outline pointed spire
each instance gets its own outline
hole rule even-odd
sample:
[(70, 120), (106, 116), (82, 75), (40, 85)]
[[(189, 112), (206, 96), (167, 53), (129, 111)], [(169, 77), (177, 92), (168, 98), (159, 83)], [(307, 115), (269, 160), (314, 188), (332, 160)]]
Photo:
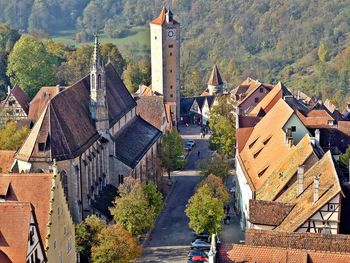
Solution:
[(100, 45), (97, 33), (95, 33), (94, 51), (93, 53), (92, 62), (92, 66), (95, 67), (99, 66), (100, 64)]
[(212, 71), (211, 75), (208, 82), (208, 85), (217, 86), (222, 85), (223, 83), (221, 76), (218, 69), (217, 65), (215, 64)]
[(166, 19), (167, 10), (165, 6), (164, 5), (158, 17), (156, 18), (152, 21), (151, 20), (151, 24), (163, 25)]

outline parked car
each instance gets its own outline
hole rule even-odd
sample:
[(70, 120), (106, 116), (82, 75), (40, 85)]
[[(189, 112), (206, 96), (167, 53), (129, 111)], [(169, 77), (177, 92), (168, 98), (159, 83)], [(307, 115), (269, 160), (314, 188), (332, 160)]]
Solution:
[(208, 251), (195, 249), (191, 249), (188, 254), (188, 259), (190, 260), (195, 256), (203, 256), (208, 257)]
[(208, 258), (204, 256), (196, 256), (192, 257), (191, 261), (194, 262), (198, 262), (196, 263), (201, 262), (208, 262)]
[(184, 148), (186, 152), (192, 151), (191, 150), (192, 148), (190, 146), (186, 144)]
[(208, 242), (210, 241), (210, 235), (207, 233), (201, 233), (195, 236), (197, 237), (194, 239), (198, 239)]
[(211, 245), (208, 243), (200, 239), (198, 239), (194, 240), (191, 244), (191, 249), (197, 249), (206, 250), (210, 250)]
[(192, 148), (196, 146), (196, 144), (194, 140), (188, 140), (186, 143), (190, 145), (191, 147)]

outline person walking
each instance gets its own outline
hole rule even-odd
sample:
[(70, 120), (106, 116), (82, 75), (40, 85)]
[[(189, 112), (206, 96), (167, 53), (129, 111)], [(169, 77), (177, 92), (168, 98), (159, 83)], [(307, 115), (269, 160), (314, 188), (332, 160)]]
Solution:
[(198, 154), (198, 158), (200, 158), (200, 151), (198, 151), (197, 156)]

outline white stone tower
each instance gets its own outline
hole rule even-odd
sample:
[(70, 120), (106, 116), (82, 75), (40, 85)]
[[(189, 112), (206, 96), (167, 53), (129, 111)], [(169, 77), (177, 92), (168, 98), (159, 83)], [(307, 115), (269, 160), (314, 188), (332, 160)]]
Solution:
[(163, 95), (164, 103), (171, 105), (172, 113), (173, 111), (175, 121), (177, 121), (180, 115), (180, 24), (173, 19), (173, 15), (170, 9), (168, 11), (164, 6), (159, 16), (150, 23), (151, 47), (152, 84), (152, 90), (155, 94), (159, 94)]
[(211, 75), (208, 82), (208, 87), (209, 93), (210, 95), (221, 94), (223, 93), (223, 82), (217, 66), (218, 65), (214, 65)]
[(95, 125), (97, 130), (99, 134), (104, 135), (108, 133), (109, 127), (108, 108), (106, 96), (106, 78), (104, 65), (101, 59), (100, 54), (100, 50), (98, 38), (96, 34), (95, 37), (94, 52), (91, 60), (90, 73), (90, 110), (91, 118), (95, 121)]

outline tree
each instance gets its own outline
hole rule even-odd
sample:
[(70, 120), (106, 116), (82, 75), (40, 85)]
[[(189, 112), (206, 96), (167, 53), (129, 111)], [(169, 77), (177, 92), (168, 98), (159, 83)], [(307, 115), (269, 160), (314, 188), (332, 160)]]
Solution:
[(224, 209), (224, 204), (222, 201), (215, 197), (212, 191), (208, 185), (205, 185), (197, 189), (196, 193), (191, 197), (188, 203), (185, 211), (190, 220), (188, 225), (198, 234), (202, 232), (207, 232), (213, 234), (220, 232), (222, 228), (222, 223), (221, 223), (225, 216)]
[(183, 141), (178, 131), (174, 128), (172, 130), (164, 135), (162, 139), (161, 148), (161, 153), (160, 157), (162, 161), (163, 166), (167, 171), (169, 179), (170, 179), (170, 175), (171, 171), (173, 171), (182, 167), (185, 161), (183, 158), (181, 158), (184, 154), (184, 150)]
[(346, 150), (346, 152), (344, 154), (340, 155), (339, 160), (340, 164), (344, 167), (348, 168), (349, 167), (350, 151), (350, 145)]
[(123, 74), (124, 83), (130, 92), (133, 93), (138, 89), (139, 85), (143, 84), (145, 85), (149, 85), (151, 81), (150, 75), (151, 71), (150, 63), (147, 59), (143, 59), (137, 62), (133, 62), (133, 61), (128, 64), (126, 69)]
[(328, 60), (329, 52), (325, 44), (322, 42), (320, 45), (317, 53), (320, 61), (323, 62), (329, 61)]
[(221, 153), (226, 157), (228, 158), (233, 157), (234, 153), (235, 137), (235, 129), (232, 125), (232, 124), (229, 120), (222, 116), (219, 116), (214, 124), (212, 123), (214, 122), (209, 122), (210, 127), (212, 131), (212, 134), (209, 141), (210, 145), (209, 145), (211, 150), (217, 150)]
[(95, 215), (91, 215), (84, 219), (81, 223), (76, 226), (76, 249), (79, 254), (86, 260), (89, 260), (91, 257), (91, 249), (92, 247), (97, 245), (98, 243), (98, 236), (102, 230), (106, 228), (106, 223)]
[(212, 174), (210, 174), (203, 180), (200, 183), (197, 187), (197, 190), (205, 185), (206, 185), (210, 188), (214, 196), (215, 197), (222, 201), (224, 204), (230, 201), (230, 195), (223, 183), (223, 181), (221, 177), (216, 176)]
[(218, 154), (211, 159), (201, 160), (197, 163), (197, 169), (200, 170), (201, 175), (207, 177), (210, 175), (214, 175), (220, 177), (224, 182), (227, 178), (229, 173), (230, 167), (228, 160), (226, 159), (222, 156)]
[(0, 150), (18, 150), (22, 145), (26, 139), (30, 131), (28, 127), (17, 128), (16, 123), (11, 121), (10, 121), (3, 130), (0, 130)]
[(30, 97), (33, 97), (41, 86), (48, 85), (55, 85), (57, 81), (55, 77), (58, 65), (58, 61), (56, 57), (48, 52), (47, 49), (43, 43), (27, 35), (23, 35), (16, 43), (8, 59), (8, 67), (7, 74), (10, 78), (10, 80), (13, 85), (17, 83), (23, 88)]
[(147, 199), (140, 184), (140, 186), (133, 188), (131, 192), (121, 197), (117, 197), (114, 203), (114, 207), (109, 209), (113, 216), (116, 223), (121, 225), (125, 229), (134, 235), (139, 235), (145, 232), (152, 227), (156, 216), (154, 207), (150, 207)]
[(126, 66), (126, 62), (119, 50), (117, 46), (111, 43), (105, 43), (101, 45), (101, 55), (104, 62), (110, 61), (119, 75), (121, 76)]
[(149, 206), (153, 209), (154, 209), (155, 214), (157, 215), (162, 211), (164, 202), (163, 201), (163, 195), (159, 192), (155, 183), (151, 182), (148, 183), (143, 185), (143, 190), (148, 201)]
[(118, 190), (119, 195), (122, 197), (126, 196), (131, 193), (135, 189), (141, 187), (141, 181), (138, 179), (133, 178), (132, 176), (129, 176), (125, 178), (123, 183), (119, 185)]
[(100, 233), (98, 234), (97, 243), (94, 244), (92, 248), (92, 262), (97, 263), (106, 263), (115, 262), (126, 263), (130, 262), (135, 259), (141, 255), (142, 248), (134, 237), (120, 225), (114, 224), (102, 229)]

